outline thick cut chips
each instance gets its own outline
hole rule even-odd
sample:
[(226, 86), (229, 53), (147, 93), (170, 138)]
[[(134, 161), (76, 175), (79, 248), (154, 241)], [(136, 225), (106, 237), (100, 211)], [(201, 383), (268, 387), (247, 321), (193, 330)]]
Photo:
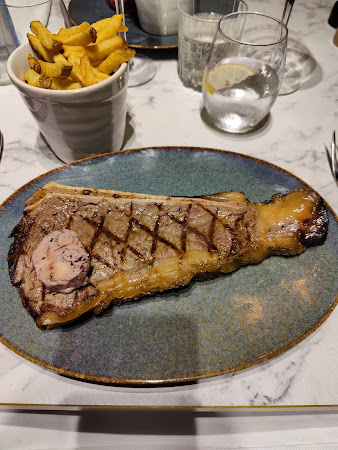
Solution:
[(57, 34), (52, 33), (38, 21), (32, 21), (30, 25), (33, 34), (29, 33), (27, 35), (30, 44), (37, 57), (29, 54), (28, 58), (29, 68), (24, 78), (25, 82), (34, 86), (49, 89), (75, 89), (93, 85), (108, 78), (122, 64), (127, 62), (135, 56), (135, 51), (129, 48), (125, 39), (119, 34), (128, 30), (123, 21), (123, 13), (91, 24), (86, 22), (70, 28), (61, 28)]

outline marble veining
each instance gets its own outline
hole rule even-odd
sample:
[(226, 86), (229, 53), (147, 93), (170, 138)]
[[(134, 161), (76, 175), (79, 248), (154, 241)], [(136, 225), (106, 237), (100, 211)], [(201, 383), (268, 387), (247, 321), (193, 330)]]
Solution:
[[(261, 129), (246, 135), (232, 135), (218, 131), (208, 121), (203, 110), (201, 95), (183, 87), (177, 75), (177, 55), (171, 50), (171, 57), (162, 58), (160, 53), (152, 52), (151, 56), (157, 66), (157, 75), (149, 84), (128, 89), (128, 123), (124, 149), (169, 145), (208, 147), (234, 151), (266, 160), (295, 174), (319, 192), (337, 214), (338, 210), (338, 191), (331, 175), (325, 152), (325, 145), (329, 146), (332, 130), (338, 127), (337, 93), (338, 49), (332, 43), (334, 32), (327, 22), (333, 3), (327, 0), (298, 1), (294, 5), (289, 25), (292, 48), (300, 49), (303, 54), (303, 85), (296, 93), (278, 98), (267, 121)], [(131, 387), (96, 385), (64, 377), (27, 361), (0, 344), (0, 404), (107, 405), (209, 406), (261, 406), (338, 404), (338, 386), (336, 380), (338, 369), (338, 344), (337, 337), (338, 313), (336, 309), (322, 326), (295, 347), (270, 361), (230, 375), (203, 380), (195, 384), (155, 387)], [(0, 87), (2, 114), (0, 120), (0, 126), (5, 138), (4, 156), (0, 166), (0, 202), (28, 181), (52, 169), (59, 167), (61, 163), (45, 143), (18, 93), (11, 86)], [(249, 9), (263, 11), (281, 18), (283, 2), (269, 2), (265, 0), (248, 0)], [(54, 32), (63, 24), (58, 2), (54, 2), (49, 27)]]

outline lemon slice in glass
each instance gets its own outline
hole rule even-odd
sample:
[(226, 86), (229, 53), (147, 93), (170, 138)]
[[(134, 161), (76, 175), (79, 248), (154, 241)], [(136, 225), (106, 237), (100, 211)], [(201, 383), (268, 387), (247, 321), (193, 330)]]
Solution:
[(255, 74), (255, 72), (249, 67), (241, 64), (231, 63), (227, 63), (218, 65), (209, 70), (203, 80), (204, 87), (207, 92), (212, 95), (216, 91), (222, 89), (226, 87), (230, 87), (234, 84), (236, 84)]

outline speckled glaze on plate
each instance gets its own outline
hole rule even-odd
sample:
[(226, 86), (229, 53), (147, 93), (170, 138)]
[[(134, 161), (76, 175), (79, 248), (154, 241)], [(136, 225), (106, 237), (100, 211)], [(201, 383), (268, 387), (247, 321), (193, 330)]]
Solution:
[[(137, 18), (132, 16), (126, 15), (125, 17), (126, 25), (128, 29), (127, 35), (128, 45), (133, 48), (154, 49), (165, 49), (178, 47), (178, 35), (164, 36), (151, 35), (143, 31)], [(68, 9), (69, 15), (72, 21), (76, 25), (85, 21), (93, 23), (104, 18), (110, 17), (115, 14), (115, 11), (108, 6), (106, 0), (71, 0)]]
[(6, 238), (20, 218), (26, 201), (36, 189), (53, 180), (63, 184), (99, 188), (123, 190), (154, 194), (195, 196), (233, 189), (243, 191), (251, 202), (267, 200), (276, 192), (284, 193), (306, 184), (287, 172), (263, 161), (231, 152), (208, 149), (175, 147), (142, 149), (94, 157), (48, 172), (24, 186), (3, 203), (0, 209), (0, 261), (2, 269), (0, 273), (0, 340), (13, 351), (41, 366), (78, 379), (117, 384), (152, 384), (187, 382), (237, 371), (267, 360), (282, 353), (302, 340), (323, 323), (337, 303), (338, 279), (337, 251), (338, 247), (338, 221), (331, 209), (328, 240), (321, 246), (311, 248), (301, 255), (294, 257), (272, 257), (255, 266), (244, 267), (236, 272), (210, 280), (193, 282), (187, 287), (144, 298), (109, 309), (99, 317), (88, 315), (79, 323), (46, 331), (40, 330), (22, 306), (16, 288), (11, 286), (6, 268), (6, 258), (11, 240)]

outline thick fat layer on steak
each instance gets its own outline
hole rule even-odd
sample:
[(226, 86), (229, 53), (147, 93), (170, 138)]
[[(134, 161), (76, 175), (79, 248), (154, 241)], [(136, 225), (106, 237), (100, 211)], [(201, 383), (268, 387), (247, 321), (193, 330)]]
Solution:
[[(308, 189), (298, 189), (284, 196), (275, 195), (270, 202), (251, 204), (242, 193), (230, 192), (195, 198), (169, 197), (63, 186), (52, 182), (37, 191), (27, 202), (23, 217), (11, 234), (14, 239), (8, 256), (9, 272), (12, 283), (20, 287), (21, 300), (39, 326), (51, 327), (71, 321), (90, 310), (99, 313), (112, 302), (116, 303), (188, 284), (195, 276), (208, 276), (224, 272), (230, 272), (245, 264), (256, 263), (273, 254), (292, 255), (302, 253), (308, 246), (322, 243), (327, 236), (328, 218), (324, 204), (317, 194)], [(32, 263), (32, 253), (46, 234), (59, 229), (74, 230), (91, 257), (90, 283), (69, 294), (47, 292), (42, 283), (37, 278)]]

